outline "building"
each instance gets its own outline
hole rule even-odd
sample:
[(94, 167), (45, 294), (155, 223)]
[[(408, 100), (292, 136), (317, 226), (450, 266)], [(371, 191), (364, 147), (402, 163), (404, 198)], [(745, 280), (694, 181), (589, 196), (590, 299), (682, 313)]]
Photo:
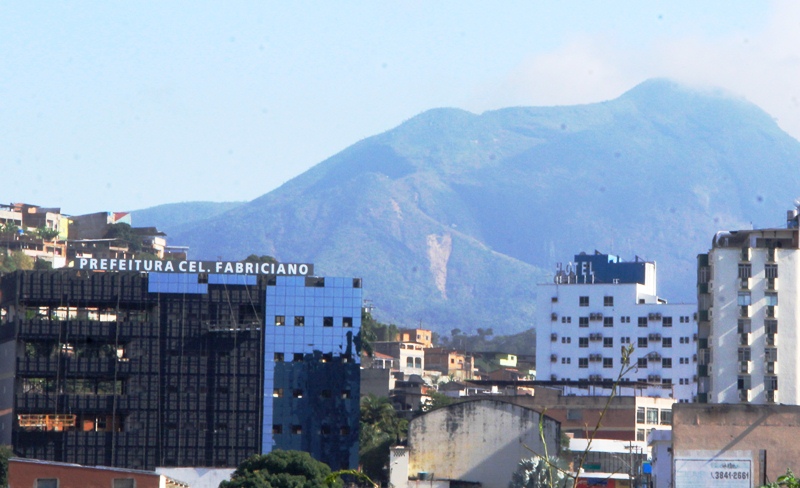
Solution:
[(431, 347), (424, 349), (424, 362), (426, 371), (439, 371), (443, 376), (458, 380), (469, 380), (473, 378), (474, 370), (474, 361), (473, 357), (462, 352), (457, 351), (444, 348), (435, 348)]
[(432, 340), (433, 334), (431, 330), (418, 328), (413, 328), (409, 329), (400, 329), (398, 333), (398, 341), (403, 342), (416, 342), (420, 344), (425, 348), (433, 347), (433, 344)]
[(797, 354), (799, 314), (797, 299), (800, 292), (800, 267), (798, 247), (798, 210), (788, 212), (786, 228), (773, 228), (719, 232), (714, 236), (709, 253), (698, 255), (699, 358), (699, 401), (710, 403), (800, 404), (800, 359)]
[(413, 486), (463, 486), (467, 484), (489, 488), (507, 488), (512, 476), (521, 460), (532, 457), (534, 453), (559, 454), (561, 433), (558, 422), (534, 410), (500, 400), (484, 398), (452, 404), (423, 414), (410, 421), (407, 448), (393, 448), (390, 457), (390, 484), (397, 488)]
[(797, 462), (800, 457), (800, 444), (796, 441), (800, 435), (800, 406), (790, 405), (713, 404), (679, 404), (674, 407), (672, 434), (673, 478), (671, 486), (678, 488), (709, 486), (708, 481), (713, 480), (714, 486), (738, 487), (747, 488), (762, 485), (775, 480), (786, 472), (787, 468), (797, 470)]
[(616, 380), (621, 370), (621, 348), (632, 346), (631, 366), (621, 381), (649, 384), (649, 388), (638, 388), (637, 394), (657, 396), (669, 395), (682, 402), (692, 401), (696, 394), (697, 348), (696, 304), (670, 304), (656, 294), (656, 266), (654, 262), (641, 261), (623, 262), (618, 256), (596, 253), (592, 255), (582, 254), (575, 256), (575, 262), (563, 267), (559, 265), (553, 283), (538, 286), (537, 314), (536, 375), (539, 380), (580, 380), (597, 383)]
[(20, 458), (10, 458), (8, 464), (8, 488), (26, 488), (30, 487), (39, 488), (98, 488), (102, 487), (121, 488), (189, 488), (190, 484), (169, 476), (148, 471), (81, 465)]
[(394, 359), (393, 363), (397, 370), (401, 371), (404, 375), (423, 375), (425, 368), (425, 355), (423, 345), (415, 342), (409, 342), (393, 341), (389, 342), (383, 341), (377, 341), (372, 343), (374, 351), (390, 357)]
[(0, 277), (0, 391), (0, 444), (11, 444), (19, 456), (62, 462), (144, 469), (166, 466), (234, 467), (251, 454), (276, 448), (305, 450), (334, 469), (356, 467), (358, 446), (359, 359), (354, 344), (360, 329), (361, 279), (314, 277), (312, 265), (82, 259), (73, 268), (53, 271), (20, 271)]

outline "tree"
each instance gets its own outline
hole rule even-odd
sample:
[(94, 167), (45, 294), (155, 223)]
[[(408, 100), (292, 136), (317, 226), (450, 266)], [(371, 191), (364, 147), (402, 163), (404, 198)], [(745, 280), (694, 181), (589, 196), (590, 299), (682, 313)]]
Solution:
[(272, 263), (276, 264), (279, 262), (274, 257), (267, 255), (263, 255), (259, 256), (255, 254), (251, 254), (244, 259), (243, 262), (260, 263), (268, 263), (272, 264)]
[(10, 272), (18, 270), (29, 270), (34, 268), (34, 259), (26, 255), (21, 251), (12, 251), (7, 253), (0, 251), (0, 273), (5, 272)]
[(520, 461), (518, 468), (512, 475), (512, 480), (509, 484), (509, 488), (573, 488), (575, 479), (566, 474), (566, 467), (562, 461), (556, 458), (550, 458), (549, 462), (543, 458), (538, 456)]
[(13, 451), (11, 447), (6, 445), (0, 445), (0, 487), (4, 487), (8, 486), (8, 462), (9, 458), (13, 456)]
[(126, 223), (117, 223), (109, 225), (109, 226), (104, 237), (109, 238), (118, 239), (127, 243), (129, 251), (133, 253), (141, 252), (142, 246), (141, 238), (134, 233), (132, 227)]
[(432, 391), (427, 394), (428, 397), (425, 401), (421, 408), (425, 412), (432, 411), (446, 406), (452, 404), (454, 400), (446, 395), (442, 393), (436, 391)]
[(408, 423), (405, 419), (399, 418), (394, 408), (386, 397), (377, 397), (371, 394), (361, 399), (360, 411), (359, 454), (361, 464), (365, 473), (372, 479), (378, 481), (388, 481), (387, 474), (384, 469), (388, 464), (390, 447), (401, 442), (407, 436)]
[(231, 480), (220, 483), (219, 488), (327, 488), (326, 478), (332, 473), (328, 465), (314, 459), (307, 452), (297, 451), (274, 450), (267, 455), (253, 455), (242, 462), (233, 473)]
[(365, 307), (362, 311), (362, 322), (359, 334), (356, 338), (356, 345), (359, 351), (364, 350), (370, 357), (374, 354), (372, 343), (376, 341), (392, 341), (396, 340), (399, 330), (395, 324), (384, 324), (374, 319), (369, 311)]
[(775, 482), (766, 484), (761, 486), (761, 488), (800, 488), (800, 480), (797, 479), (791, 469), (787, 469), (786, 475), (779, 476)]

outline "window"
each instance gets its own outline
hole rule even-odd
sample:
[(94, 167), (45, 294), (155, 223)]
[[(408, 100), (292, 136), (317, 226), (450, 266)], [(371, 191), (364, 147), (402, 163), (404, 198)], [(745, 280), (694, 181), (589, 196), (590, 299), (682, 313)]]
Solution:
[(274, 353), (274, 362), (283, 362), (284, 360), (284, 353), (276, 353), (278, 352)]
[(751, 296), (750, 292), (738, 292), (738, 299), (737, 301), (739, 306), (750, 306), (751, 304)]
[(285, 324), (285, 316), (281, 315), (276, 315), (275, 318), (275, 325), (278, 326), (284, 326)]
[(273, 397), (276, 398), (282, 398), (283, 396), (283, 389), (281, 388), (275, 388), (273, 391)]
[(571, 364), (571, 358), (567, 357), (562, 357), (561, 359), (561, 363), (564, 364)]
[(579, 306), (584, 307), (588, 307), (589, 305), (589, 297), (587, 296), (580, 296), (579, 299)]
[(40, 478), (36, 480), (35, 488), (58, 488), (58, 478)]
[(769, 306), (777, 306), (778, 304), (778, 297), (777, 293), (773, 293), (767, 292), (765, 295), (766, 305)]
[(768, 375), (764, 377), (764, 387), (766, 391), (774, 391), (778, 390), (778, 380), (777, 376), (772, 375)]
[(647, 408), (646, 411), (646, 417), (647, 415), (646, 423), (651, 424), (658, 424), (659, 422), (659, 410), (656, 408)]
[(588, 358), (579, 358), (579, 368), (588, 368)]
[(571, 323), (571, 317), (562, 316), (561, 318), (561, 322), (564, 323)]
[(645, 408), (643, 407), (637, 407), (636, 416), (636, 423), (645, 423)]
[(663, 327), (672, 327), (673, 322), (672, 321), (672, 317), (670, 316), (666, 316), (662, 318), (662, 323)]
[(562, 337), (561, 340), (562, 343), (569, 344), (571, 343), (571, 337)]
[(304, 360), (304, 356), (303, 353), (293, 353), (293, 362), (301, 362)]
[(343, 399), (349, 399), (351, 396), (351, 394), (350, 390), (342, 390), (341, 397)]
[(660, 412), (660, 424), (663, 425), (671, 425), (672, 419), (672, 413), (671, 409), (662, 409)]
[(303, 398), (303, 390), (301, 389), (297, 389), (293, 390), (293, 398)]
[(407, 367), (412, 368), (414, 367), (414, 358), (410, 357), (407, 357)]
[(737, 325), (737, 329), (738, 333), (742, 334), (743, 333), (750, 333), (751, 331), (751, 320), (749, 319), (738, 319)]
[(739, 375), (737, 378), (737, 388), (740, 390), (749, 390), (751, 387), (751, 377), (748, 375)]
[(645, 441), (645, 433), (644, 429), (637, 429), (636, 432), (636, 440), (639, 441)]
[(613, 347), (613, 337), (606, 337), (604, 338), (603, 339), (603, 347), (605, 348), (609, 348)]
[(613, 307), (614, 305), (614, 297), (612, 296), (605, 296), (604, 299), (604, 306), (609, 307)]
[(630, 323), (630, 317), (628, 316), (623, 316), (621, 317), (620, 318), (620, 322), (623, 323)]
[(295, 435), (297, 435), (302, 434), (302, 426), (300, 425), (292, 425), (291, 429), (291, 433)]
[(752, 274), (752, 268), (751, 264), (747, 263), (748, 264), (739, 264), (738, 267), (738, 275), (739, 279), (743, 279), (742, 280), (750, 278)]
[(768, 334), (775, 334), (778, 332), (777, 329), (778, 325), (777, 320), (772, 319), (768, 319), (764, 321), (765, 329), (765, 333)]
[(663, 337), (662, 340), (662, 347), (665, 348), (671, 348), (672, 346), (672, 338), (670, 337)]
[(603, 322), (603, 326), (606, 327), (613, 327), (614, 323), (614, 321), (613, 317), (604, 317)]
[(778, 360), (777, 355), (777, 348), (770, 347), (766, 347), (764, 351), (765, 351), (765, 361), (770, 362), (775, 362)]
[(280, 424), (273, 424), (272, 429), (272, 433), (275, 434), (282, 434), (283, 429), (281, 428), (284, 427)]
[(603, 368), (613, 368), (613, 358), (609, 358), (603, 358)]
[(347, 328), (351, 328), (353, 325), (353, 318), (351, 317), (343, 317), (342, 319), (343, 323), (343, 327)]
[(662, 367), (665, 368), (672, 368), (672, 358), (662, 358)]
[(349, 435), (350, 431), (349, 427), (345, 426), (344, 426), (340, 428), (340, 435), (344, 436)]
[(112, 488), (135, 488), (135, 480), (132, 478), (116, 478), (112, 480)]
[(294, 321), (294, 326), (301, 327), (299, 326), (304, 326), (304, 316), (295, 316)]
[(624, 344), (630, 344), (630, 337), (628, 336), (622, 336), (620, 340), (621, 343)]
[(567, 420), (582, 420), (582, 410), (578, 409), (568, 409), (567, 412), (567, 417), (566, 415)]
[(637, 366), (640, 368), (646, 368), (647, 366), (647, 358), (645, 357), (641, 357), (637, 359)]
[(681, 365), (685, 364), (689, 364), (688, 357), (681, 357), (679, 360), (679, 361)]
[(323, 435), (330, 435), (331, 430), (329, 425), (323, 425), (322, 427), (321, 425), (320, 433)]
[(326, 327), (333, 327), (333, 317), (329, 316), (323, 318), (323, 326)]
[(587, 317), (580, 317), (579, 320), (579, 327), (588, 327), (589, 325), (589, 318)]
[(646, 337), (639, 337), (638, 340), (638, 348), (642, 349), (648, 347), (648, 338)]
[(742, 347), (738, 348), (738, 361), (741, 362), (747, 361), (751, 361), (751, 349), (748, 347)]
[(638, 317), (638, 326), (641, 327), (647, 327), (648, 325), (648, 321), (647, 317)]
[(765, 267), (765, 278), (770, 279), (778, 278), (778, 269), (777, 264), (766, 264)]
[(588, 348), (589, 344), (589, 339), (586, 337), (583, 337), (579, 338), (579, 347), (584, 348)]
[(552, 303), (556, 303), (558, 302), (558, 298), (557, 296), (553, 296), (552, 298), (551, 296), (551, 301)]
[(422, 358), (420, 357), (416, 357), (415, 360), (415, 367), (419, 369), (423, 368), (422, 367)]

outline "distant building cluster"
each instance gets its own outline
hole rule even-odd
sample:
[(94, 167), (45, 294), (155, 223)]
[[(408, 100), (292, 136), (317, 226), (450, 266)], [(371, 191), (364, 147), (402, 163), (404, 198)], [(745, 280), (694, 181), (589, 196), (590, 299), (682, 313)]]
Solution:
[(97, 258), (130, 259), (137, 253), (152, 256), (158, 259), (186, 259), (188, 248), (183, 246), (168, 246), (165, 234), (154, 227), (130, 227), (130, 237), (109, 236), (109, 229), (115, 224), (132, 225), (130, 212), (101, 212), (76, 216), (63, 214), (60, 208), (49, 208), (23, 203), (0, 205), (0, 252), (9, 253), (13, 251), (20, 252), (36, 261), (46, 262), (53, 268), (61, 268), (79, 258)]
[[(536, 342), (527, 346), (536, 354), (467, 350), (451, 342), (437, 344), (432, 329), (404, 328), (361, 350), (363, 301), (361, 278), (317, 276), (311, 263), (188, 261), (186, 247), (168, 247), (165, 235), (154, 228), (130, 228), (130, 214), (112, 212), (66, 217), (59, 210), (14, 203), (0, 208), (0, 253), (17, 252), (52, 265), (0, 274), (0, 444), (12, 445), (15, 457), (9, 463), (11, 486), (77, 486), (89, 479), (103, 486), (214, 487), (249, 455), (282, 449), (306, 451), (335, 470), (359, 468), (360, 399), (370, 395), (386, 398), (396, 415), (408, 421), (408, 435), (392, 445), (385, 466), (388, 483), (395, 488), (419, 486), (507, 488), (519, 469), (533, 469), (532, 455), (547, 452), (572, 462), (566, 470), (583, 486), (675, 488), (701, 486), (753, 487), (773, 481), (800, 458), (800, 372), (797, 298), (800, 287), (800, 217), (795, 209), (788, 213), (786, 227), (717, 232), (709, 251), (697, 256), (697, 303), (671, 303), (657, 294), (655, 262), (596, 252), (578, 254), (537, 289)], [(124, 234), (109, 232), (117, 224), (127, 224)]]

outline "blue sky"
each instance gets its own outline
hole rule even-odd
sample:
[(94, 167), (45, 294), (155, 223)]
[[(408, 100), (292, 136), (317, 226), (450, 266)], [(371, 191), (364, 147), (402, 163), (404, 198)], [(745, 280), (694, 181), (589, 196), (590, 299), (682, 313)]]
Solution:
[(580, 104), (612, 99), (648, 78), (668, 77), (691, 84), (720, 86), (761, 106), (789, 133), (800, 139), (800, 2), (780, 1), (527, 1), (515, 2), (421, 1), (389, 2), (19, 2), (0, 0), (0, 203), (21, 202), (60, 207), (67, 214), (138, 209), (173, 202), (251, 200), (271, 190), (360, 139), (388, 130), (421, 112), (436, 107), (459, 107), (476, 113), (509, 106)]

